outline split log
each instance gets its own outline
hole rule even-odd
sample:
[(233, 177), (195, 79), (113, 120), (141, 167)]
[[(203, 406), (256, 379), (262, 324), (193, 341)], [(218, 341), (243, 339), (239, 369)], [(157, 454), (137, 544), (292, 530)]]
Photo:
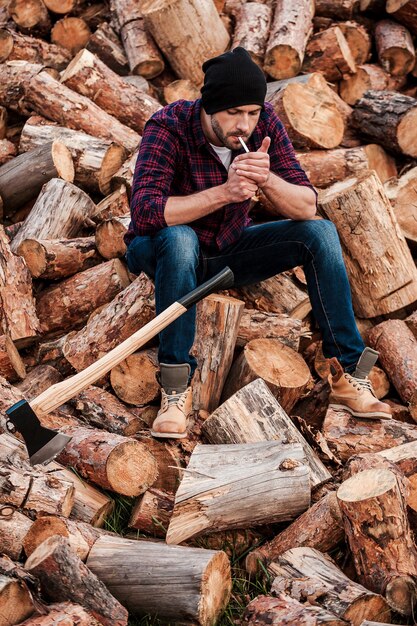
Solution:
[(361, 585), (350, 580), (333, 562), (329, 557), (310, 547), (298, 547), (289, 550), (280, 556), (277, 561), (270, 564), (268, 568), (269, 573), (276, 577), (272, 585), (271, 591), (276, 594), (284, 593), (301, 602), (310, 602), (321, 607), (354, 626), (360, 626), (365, 618), (389, 620), (391, 616), (391, 612), (384, 598), (380, 595), (373, 593)]
[(358, 65), (356, 73), (347, 77), (340, 82), (340, 94), (344, 101), (351, 105), (355, 105), (364, 95), (367, 90), (377, 90), (381, 91), (389, 89), (390, 78), (388, 73), (380, 66), (373, 64), (366, 64), (364, 65)]
[[(190, 100), (194, 100), (200, 97), (200, 91), (190, 80), (186, 79), (181, 79), (171, 82), (165, 87), (163, 91), (164, 95), (164, 99), (167, 104), (174, 102), (181, 99)], [(262, 5), (255, 5), (258, 6), (264, 6)]]
[(113, 259), (119, 257), (123, 257), (126, 252), (127, 247), (124, 241), (124, 236), (127, 232), (131, 219), (130, 215), (124, 215), (126, 216), (112, 217), (103, 221), (97, 226), (95, 234), (95, 245), (101, 256), (106, 259)]
[(246, 304), (263, 312), (270, 313), (287, 314), (293, 319), (303, 319), (311, 312), (311, 304), (306, 291), (296, 284), (290, 272), (284, 272), (261, 282), (229, 291), (237, 297), (245, 301)]
[[(43, 188), (24, 223), (11, 243), (11, 249), (16, 252), (21, 242), (27, 239), (34, 239), (38, 240), (47, 239), (68, 238), (78, 235), (87, 218), (95, 212), (95, 205), (87, 194), (72, 184), (57, 178), (52, 178)], [(50, 206), (59, 206), (60, 210), (55, 212), (51, 212)]]
[(25, 366), (17, 350), (9, 336), (5, 335), (0, 335), (0, 375), (10, 382), (15, 382), (16, 380), (25, 378), (26, 374)]
[(26, 239), (22, 241), (17, 250), (17, 254), (23, 257), (33, 278), (40, 278), (52, 280), (57, 280), (82, 272), (99, 264), (103, 260), (96, 250), (94, 236), (71, 239), (45, 240)]
[(263, 380), (257, 379), (241, 389), (220, 406), (203, 424), (202, 430), (207, 441), (214, 444), (239, 444), (274, 440), (282, 442), (295, 443), (302, 445), (305, 457), (311, 473), (310, 478), (312, 486), (316, 486), (332, 477), (277, 401)]
[(89, 135), (85, 133), (59, 126), (39, 116), (32, 116), (23, 127), (20, 139), (20, 151), (26, 151), (45, 144), (55, 139), (66, 146), (70, 151), (73, 159), (75, 174), (74, 181), (76, 185), (93, 193), (106, 194), (110, 192), (110, 181), (126, 159), (127, 152), (121, 145)]
[(48, 12), (42, 0), (10, 0), (7, 7), (9, 15), (22, 32), (31, 33), (37, 33), (43, 35), (49, 33), (51, 27), (51, 23)]
[(379, 324), (369, 331), (368, 338), (370, 346), (379, 351), (381, 364), (404, 402), (410, 401), (417, 386), (417, 341), (412, 332), (404, 321), (400, 320), (388, 320)]
[(0, 226), (0, 262), (2, 270), (0, 274), (0, 333), (9, 336), (12, 341), (17, 341), (21, 344), (30, 342), (39, 332), (40, 328), (38, 319), (36, 315), (35, 304), (32, 292), (32, 283), (30, 274), (23, 259), (13, 254), (2, 226)]
[(72, 56), (85, 47), (91, 35), (91, 31), (87, 24), (82, 18), (76, 17), (66, 17), (56, 22), (51, 31), (51, 41), (56, 44), (68, 50)]
[(91, 613), (87, 611), (80, 605), (68, 602), (51, 604), (47, 606), (48, 613), (45, 615), (39, 615), (29, 618), (20, 624), (20, 626), (55, 626), (61, 623), (66, 626), (101, 626), (101, 624)]
[(336, 106), (331, 90), (322, 74), (316, 72), (281, 82), (280, 87), (275, 86), (273, 95), (269, 96), (269, 100), (284, 124), (294, 147), (298, 149), (309, 148), (335, 148), (341, 143), (344, 133), (345, 125), (343, 118)]
[(408, 74), (412, 69), (415, 63), (415, 50), (412, 38), (410, 32), (402, 25), (391, 20), (382, 20), (376, 24), (375, 33), (375, 39), (378, 57), (383, 68), (393, 76), (399, 76)]
[(315, 15), (323, 17), (329, 17), (336, 20), (350, 20), (359, 8), (359, 0), (342, 0), (336, 3), (331, 0), (316, 0)]
[(340, 22), (337, 24), (345, 37), (351, 51), (356, 66), (367, 62), (371, 54), (371, 48), (372, 42), (369, 34), (364, 25), (354, 21)]
[(136, 406), (144, 406), (153, 402), (159, 397), (160, 392), (160, 388), (156, 378), (156, 374), (159, 369), (157, 354), (157, 349), (148, 349), (139, 351), (129, 356), (113, 368), (110, 373), (110, 382), (113, 390), (120, 400), (129, 404)]
[(221, 394), (231, 367), (241, 315), (245, 304), (240, 300), (221, 295), (213, 294), (204, 299), (197, 304), (196, 333), (192, 351), (197, 360), (197, 368), (193, 380), (193, 409), (211, 412), (219, 405)]
[[(151, 453), (157, 463), (158, 469), (158, 476), (151, 489), (157, 489), (174, 495), (180, 482), (180, 476), (182, 469), (183, 459), (180, 450), (169, 443), (163, 443), (150, 436), (139, 434), (134, 437), (144, 444)], [(157, 411), (159, 407), (152, 407)], [(157, 416), (154, 415), (152, 421)]]
[(417, 33), (417, 11), (416, 0), (387, 0), (386, 5), (386, 11), (390, 16), (407, 27), (415, 34)]
[(174, 495), (152, 487), (143, 494), (132, 510), (128, 526), (135, 529), (148, 533), (156, 537), (165, 538), (168, 526), (171, 518), (174, 505)]
[(251, 2), (243, 5), (235, 25), (232, 48), (239, 46), (244, 47), (249, 53), (253, 61), (262, 67), (264, 60), (272, 16), (272, 8), (265, 4), (260, 4)]
[(26, 399), (31, 400), (48, 388), (54, 384), (62, 380), (62, 376), (54, 367), (47, 365), (39, 365), (32, 368), (23, 381), (15, 385), (24, 396)]
[(4, 505), (0, 507), (0, 552), (8, 556), (14, 560), (19, 560), (23, 550), (23, 542), (34, 521), (11, 506)]
[(30, 529), (24, 538), (23, 545), (26, 556), (29, 557), (45, 540), (57, 535), (64, 537), (68, 540), (71, 548), (80, 559), (85, 561), (91, 549), (100, 536), (106, 532), (93, 527), (89, 524), (52, 515), (38, 517), (31, 525)]
[(117, 189), (123, 184), (126, 188), (130, 197), (132, 183), (137, 159), (138, 155), (138, 150), (137, 150), (125, 161), (117, 172), (113, 176), (111, 180), (111, 188), (113, 191)]
[(68, 540), (59, 536), (53, 536), (48, 539), (37, 548), (26, 561), (25, 568), (39, 578), (42, 589), (46, 596), (55, 601), (62, 601), (69, 600), (79, 603), (90, 612), (104, 626), (126, 626), (128, 622), (128, 615), (126, 609), (112, 596), (103, 583), (98, 579), (72, 550)]
[(255, 339), (246, 344), (242, 352), (232, 366), (223, 388), (222, 401), (226, 400), (244, 386), (258, 378), (263, 379), (284, 410), (289, 413), (308, 385), (311, 379), (309, 368), (302, 357), (292, 349), (273, 339)]
[(333, 453), (342, 461), (346, 461), (354, 454), (377, 452), (417, 440), (417, 426), (393, 420), (375, 421), (352, 418), (348, 412), (328, 409), (323, 425), (323, 433), (328, 444)]
[(259, 596), (250, 602), (246, 609), (242, 623), (251, 626), (260, 626), (264, 625), (279, 626), (286, 623), (296, 626), (345, 626), (345, 620), (340, 619), (333, 614), (321, 608), (307, 604), (303, 604), (282, 593), (279, 597), (275, 598), (268, 596)]
[(390, 91), (382, 91), (368, 90), (356, 104), (352, 117), (353, 123), (365, 137), (380, 144), (388, 149), (411, 156), (417, 156), (416, 135), (417, 99)]
[(140, 137), (136, 132), (122, 124), (99, 107), (89, 99), (75, 92), (53, 78), (47, 72), (43, 71), (31, 77), (24, 101), (34, 109), (39, 115), (45, 115), (50, 119), (62, 123), (69, 128), (83, 131), (94, 136), (120, 144), (132, 151), (139, 145)]
[(314, 186), (323, 188), (331, 185), (336, 182), (344, 180), (350, 176), (359, 174), (365, 170), (374, 170), (382, 183), (398, 174), (394, 158), (387, 153), (382, 147), (376, 144), (369, 145), (351, 148), (340, 148), (332, 150), (314, 150), (303, 153), (298, 152), (297, 157), (302, 167), (305, 171), (310, 181)]
[(290, 6), (284, 0), (280, 0), (276, 5), (274, 16), (267, 45), (264, 66), (265, 71), (275, 79), (284, 79), (296, 76), (300, 71), (302, 66), (307, 43), (312, 31), (312, 21), (314, 14), (314, 3), (310, 0), (303, 0)]
[(91, 217), (94, 222), (98, 224), (109, 218), (126, 216), (129, 212), (129, 200), (126, 187), (122, 185), (107, 196), (96, 205), (96, 213)]
[(69, 427), (62, 430), (73, 438), (57, 458), (59, 462), (73, 468), (84, 478), (105, 489), (109, 489), (117, 493), (128, 496), (136, 496), (147, 490), (155, 481), (157, 477), (157, 465), (155, 460), (144, 444), (132, 439), (101, 430), (79, 427)]
[(48, 43), (42, 39), (27, 36), (17, 32), (7, 29), (0, 29), (0, 62), (16, 60), (24, 60), (33, 63), (38, 63), (44, 66), (51, 67), (59, 71), (63, 70), (70, 61), (72, 57), (66, 50), (59, 46)]
[(140, 615), (151, 614), (166, 620), (177, 620), (180, 615), (182, 622), (210, 626), (215, 623), (227, 605), (231, 590), (230, 564), (225, 552), (186, 547), (168, 546), (161, 542), (140, 541), (118, 538), (102, 537), (95, 544), (87, 560), (87, 565), (131, 613)]
[(113, 116), (121, 122), (140, 133), (143, 131), (146, 121), (157, 111), (162, 108), (158, 101), (123, 80), (92, 53), (84, 49), (79, 52), (61, 75), (61, 82), (78, 93), (89, 98), (105, 111)]
[(89, 424), (95, 427), (126, 436), (130, 436), (138, 432), (140, 427), (143, 422), (136, 416), (129, 411), (120, 401), (107, 391), (98, 387), (90, 386), (75, 397), (73, 401), (76, 409), (82, 414), (82, 418)]
[(268, 313), (252, 309), (244, 308), (242, 312), (242, 316), (240, 320), (236, 342), (236, 346), (243, 347), (251, 340), (260, 338), (275, 339), (296, 351), (299, 349), (300, 338), (303, 334), (302, 324), (301, 320), (294, 319), (285, 314)]
[[(35, 609), (35, 604), (32, 594), (24, 580), (23, 576), (19, 577), (13, 577), (13, 574), (8, 575), (3, 573), (0, 566), (0, 592), (1, 622), (2, 626), (9, 626), (14, 624), (18, 624), (34, 613)], [(3, 562), (4, 556), (1, 560)]]
[(417, 553), (412, 537), (407, 517), (406, 508), (397, 478), (392, 471), (374, 469), (361, 472), (353, 476), (342, 484), (337, 493), (339, 504), (344, 520), (345, 529), (359, 579), (370, 590), (384, 594), (389, 605), (398, 612), (408, 615), (412, 613), (417, 591)]
[(338, 26), (333, 26), (314, 35), (310, 38), (305, 51), (305, 56), (302, 68), (304, 72), (315, 72), (320, 71), (328, 81), (336, 81), (342, 79), (345, 75), (355, 73), (356, 71), (356, 65), (347, 41), (341, 30)]
[(122, 44), (116, 33), (108, 23), (102, 22), (98, 27), (94, 33), (90, 37), (86, 45), (86, 49), (93, 53), (103, 61), (108, 67), (119, 75), (123, 75), (127, 74), (129, 70), (127, 58)]
[(0, 194), (3, 204), (3, 213), (9, 216), (15, 212), (39, 194), (43, 185), (54, 178), (59, 178), (70, 183), (74, 181), (74, 166), (70, 152), (63, 143), (56, 140), (51, 143), (46, 144), (18, 156), (10, 162), (0, 166)]
[(12, 110), (24, 115), (29, 115), (30, 111), (24, 102), (24, 98), (29, 82), (33, 75), (39, 72), (43, 69), (43, 65), (30, 63), (26, 61), (8, 61), (0, 64), (0, 104)]
[(199, 86), (204, 81), (201, 66), (204, 61), (225, 51), (229, 42), (229, 36), (213, 3), (187, 2), (183, 0), (165, 0), (156, 4), (151, 0), (146, 0), (141, 5), (141, 11), (147, 27), (161, 50), (169, 59), (172, 68), (180, 78), (188, 78)]
[(90, 314), (96, 309), (108, 303), (130, 284), (127, 269), (117, 258), (78, 273), (66, 279), (39, 292), (36, 298), (36, 308), (42, 333), (46, 334), (56, 331), (62, 332), (80, 327), (87, 321)]
[(408, 241), (417, 242), (417, 212), (416, 207), (417, 193), (416, 189), (417, 173), (417, 168), (415, 167), (407, 171), (399, 177), (386, 182), (384, 189), (393, 207), (395, 216), (399, 224), (403, 234)]
[(139, 74), (150, 80), (163, 72), (165, 65), (163, 58), (154, 40), (150, 35), (144, 22), (143, 17), (129, 22), (121, 28), (120, 33), (124, 48), (128, 61), (130, 70), (132, 74)]
[[(366, 172), (361, 175), (336, 184), (320, 194), (319, 203), (325, 215), (335, 223), (341, 240), (345, 263), (350, 280), (354, 310), (358, 316), (368, 318), (398, 310), (417, 300), (417, 272), (413, 263), (410, 251), (401, 232), (388, 199), (385, 194), (381, 183), (374, 172)], [(375, 240), (375, 232), (379, 232), (379, 237)]]
[(67, 337), (63, 350), (66, 360), (79, 372), (115, 347), (151, 320), (154, 315), (154, 292), (153, 283), (142, 273), (138, 278), (134, 281), (98, 314), (88, 321), (84, 328), (73, 335)]
[(305, 460), (302, 446), (298, 444), (290, 444), (284, 445), (280, 442), (264, 441), (259, 443), (220, 445), (205, 445), (199, 444), (195, 447), (175, 497), (175, 503), (166, 538), (167, 544), (178, 544), (188, 539), (204, 533), (292, 520), (308, 508), (310, 501), (310, 485), (309, 468), (303, 464)]
[[(16, 156), (17, 150), (13, 143), (6, 139), (2, 139), (0, 142), (0, 165), (6, 163)], [(1, 206), (0, 207), (0, 213), (1, 211)], [(1, 205), (1, 200), (0, 204)]]

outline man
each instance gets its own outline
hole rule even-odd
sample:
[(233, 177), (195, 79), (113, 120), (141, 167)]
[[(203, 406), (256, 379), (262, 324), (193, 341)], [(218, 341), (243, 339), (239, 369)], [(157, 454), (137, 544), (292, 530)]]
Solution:
[[(227, 265), (233, 270), (236, 287), (257, 282), (299, 265), (304, 267), (313, 313), (322, 333), (324, 355), (331, 359), (331, 403), (337, 408), (345, 408), (357, 417), (390, 419), (390, 406), (375, 399), (367, 376), (378, 355), (364, 345), (354, 320), (349, 286), (336, 229), (330, 221), (313, 219), (316, 212), (316, 193), (298, 162), (283, 125), (269, 104), (265, 103), (266, 85), (264, 74), (243, 48), (239, 47), (203, 63), (205, 76), (201, 100), (175, 102), (154, 114), (145, 127), (134, 177), (131, 205), (132, 221), (126, 237), (128, 268), (134, 273), (145, 272), (154, 279), (157, 314)], [(163, 403), (151, 431), (155, 437), (183, 438), (187, 436), (187, 418), (191, 404), (191, 382), (197, 361), (190, 354), (195, 332), (195, 306), (160, 333), (159, 361)], [(259, 188), (263, 191), (277, 216), (287, 218), (253, 226), (248, 215), (252, 198)], [(239, 137), (248, 145), (249, 154), (242, 149)]]

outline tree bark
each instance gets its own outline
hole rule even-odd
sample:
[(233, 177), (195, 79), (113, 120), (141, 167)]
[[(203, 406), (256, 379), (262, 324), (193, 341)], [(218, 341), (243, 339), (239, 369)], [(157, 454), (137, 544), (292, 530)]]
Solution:
[(309, 41), (306, 48), (304, 62), (302, 68), (304, 72), (315, 72), (320, 71), (328, 81), (336, 81), (356, 72), (356, 65), (347, 41), (341, 30), (338, 26), (333, 26), (312, 36)]
[(299, 74), (302, 66), (307, 43), (313, 28), (312, 21), (314, 14), (314, 2), (310, 0), (299, 0), (290, 6), (283, 0), (279, 0), (276, 5), (265, 56), (264, 69), (269, 75), (278, 80), (290, 78)]
[(35, 64), (24, 61), (9, 61), (0, 64), (0, 105), (18, 113), (24, 115), (30, 115), (30, 110), (24, 102), (25, 93), (31, 78), (36, 74), (43, 70), (43, 66), (39, 64)]
[(64, 18), (56, 22), (51, 31), (51, 41), (56, 44), (68, 50), (72, 57), (83, 48), (85, 47), (91, 35), (90, 29), (86, 22), (81, 17), (64, 17)]
[(247, 571), (252, 575), (262, 570), (260, 564), (266, 566), (276, 561), (288, 550), (302, 546), (313, 548), (322, 552), (330, 552), (344, 540), (344, 531), (342, 518), (335, 492), (330, 492), (313, 505), (284, 530), (270, 541), (250, 552), (246, 558), (245, 565)]
[(123, 80), (92, 53), (84, 49), (79, 52), (61, 75), (61, 82), (78, 93), (89, 98), (102, 109), (116, 118), (121, 122), (142, 134), (146, 122), (155, 112), (162, 108), (159, 102), (150, 96)]
[(101, 622), (95, 619), (91, 613), (87, 611), (80, 605), (68, 602), (64, 602), (62, 603), (56, 603), (48, 606), (48, 613), (45, 615), (38, 615), (34, 617), (31, 617), (24, 621), (20, 626), (55, 626), (61, 623), (66, 625), (64, 626), (101, 626)]
[(410, 32), (402, 25), (391, 20), (383, 20), (377, 23), (375, 30), (375, 38), (378, 57), (383, 68), (393, 76), (402, 76), (407, 74), (412, 70), (415, 63), (415, 50), (412, 38)]
[(344, 521), (345, 529), (359, 579), (370, 590), (384, 594), (389, 605), (396, 611), (407, 615), (411, 614), (416, 597), (417, 587), (417, 552), (414, 545), (406, 513), (406, 508), (397, 478), (391, 470), (364, 470), (353, 476), (342, 484), (337, 494)]
[(247, 344), (232, 366), (223, 388), (222, 401), (226, 400), (244, 386), (258, 378), (262, 378), (266, 383), (285, 411), (289, 413), (306, 388), (311, 379), (310, 372), (307, 365), (301, 356), (290, 348), (273, 339), (256, 339)]
[(24, 396), (26, 399), (30, 400), (34, 398), (47, 388), (62, 380), (62, 376), (54, 367), (47, 365), (37, 365), (28, 373), (23, 381), (15, 385)]
[(89, 99), (76, 93), (43, 71), (31, 77), (26, 93), (25, 102), (41, 115), (45, 115), (50, 119), (61, 123), (70, 128), (83, 131), (94, 136), (120, 144), (132, 151), (137, 147), (140, 141), (140, 137), (136, 132), (122, 124), (95, 104)]
[(121, 29), (120, 34), (128, 61), (131, 74), (143, 76), (149, 80), (158, 76), (163, 72), (165, 65), (163, 58), (159, 51), (144, 22), (143, 18), (128, 22)]
[(27, 36), (9, 29), (0, 29), (0, 62), (18, 60), (24, 60), (32, 63), (36, 63), (62, 71), (71, 59), (71, 55), (65, 50), (58, 46), (48, 43), (42, 39)]
[(79, 603), (93, 615), (104, 626), (126, 626), (128, 622), (128, 614), (126, 609), (112, 596), (103, 583), (98, 579), (72, 550), (68, 540), (58, 536), (52, 536), (39, 546), (26, 561), (25, 568), (39, 579), (44, 593), (51, 599), (55, 601), (63, 601), (68, 600)]
[(146, 25), (162, 52), (169, 58), (172, 69), (177, 73), (180, 78), (188, 78), (198, 86), (204, 81), (201, 66), (204, 61), (225, 51), (229, 42), (229, 36), (213, 3), (179, 0), (164, 0), (156, 5), (151, 1), (146, 0), (141, 4), (141, 9)]
[(322, 74), (316, 73), (296, 77), (287, 81), (282, 81), (280, 86), (275, 86), (273, 94), (269, 96), (269, 100), (284, 124), (294, 147), (298, 149), (310, 148), (335, 148), (341, 143), (345, 129), (345, 124), (342, 116), (335, 104), (331, 90)]
[(138, 155), (138, 150), (137, 150), (123, 163), (119, 170), (115, 173), (111, 179), (111, 188), (113, 191), (117, 189), (122, 185), (126, 187), (129, 197), (131, 193), (131, 188), (133, 181), (133, 177), (135, 169), (137, 159)]
[[(417, 300), (417, 272), (412, 260), (410, 251), (400, 230), (391, 206), (375, 173), (367, 172), (340, 184), (336, 184), (322, 193), (319, 199), (321, 209), (336, 225), (341, 240), (345, 262), (351, 285), (354, 310), (358, 316), (368, 318), (398, 310)], [(375, 240), (375, 233), (379, 233), (379, 237)]]
[(95, 544), (87, 560), (88, 567), (93, 571), (127, 608), (131, 613), (140, 615), (151, 614), (163, 619), (176, 621), (180, 615), (182, 623), (209, 626), (214, 625), (229, 601), (231, 586), (231, 577), (229, 560), (224, 552), (185, 547), (169, 546), (161, 542), (140, 541), (118, 538), (102, 537)]
[(315, 15), (323, 17), (329, 17), (336, 20), (350, 20), (357, 11), (359, 7), (359, 0), (342, 0), (336, 3), (332, 0), (316, 0), (315, 5)]
[(386, 10), (389, 15), (399, 22), (403, 24), (413, 32), (413, 34), (417, 34), (417, 5), (416, 0), (387, 0), (386, 5)]
[(321, 608), (307, 604), (302, 604), (295, 600), (284, 594), (280, 594), (276, 599), (270, 596), (259, 596), (250, 602), (245, 611), (243, 623), (252, 626), (279, 626), (286, 621), (293, 626), (345, 626), (346, 622), (338, 618), (331, 613)]
[(285, 314), (268, 313), (252, 309), (244, 308), (242, 314), (239, 325), (236, 346), (243, 347), (251, 340), (260, 338), (275, 339), (296, 351), (299, 349), (300, 338), (303, 334), (302, 324), (301, 320), (294, 319)]
[(97, 249), (103, 258), (110, 259), (119, 257), (123, 257), (126, 251), (126, 245), (124, 241), (124, 236), (127, 232), (131, 219), (130, 215), (123, 215), (125, 216), (111, 217), (103, 221), (97, 226), (95, 234), (95, 241)]
[(144, 406), (153, 402), (159, 397), (160, 392), (160, 388), (156, 378), (156, 373), (159, 368), (156, 349), (145, 349), (137, 352), (131, 355), (112, 369), (110, 373), (110, 382), (114, 392), (122, 401), (135, 406)]
[(137, 502), (132, 510), (131, 516), (128, 525), (132, 528), (145, 532), (155, 537), (165, 538), (168, 526), (172, 515), (174, 504), (174, 495), (152, 487), (144, 493)]
[[(24, 223), (11, 243), (11, 250), (16, 251), (22, 241), (26, 239), (53, 239), (77, 236), (86, 219), (95, 212), (95, 205), (88, 195), (72, 184), (57, 178), (52, 178), (43, 188)], [(61, 210), (51, 213), (50, 206), (59, 206)]]
[(20, 151), (26, 151), (45, 144), (55, 139), (66, 146), (72, 155), (75, 172), (74, 182), (78, 186), (95, 194), (105, 194), (110, 193), (110, 181), (112, 177), (120, 168), (127, 156), (127, 151), (121, 145), (89, 135), (85, 133), (61, 127), (39, 116), (32, 116), (23, 127), (20, 139)]
[(52, 142), (19, 155), (14, 159), (0, 167), (0, 194), (3, 205), (3, 214), (10, 216), (39, 194), (43, 185), (53, 178), (59, 178), (70, 183), (74, 181), (74, 167), (71, 154), (64, 144), (56, 140)]
[(25, 378), (26, 374), (25, 366), (19, 354), (12, 341), (8, 335), (0, 335), (0, 375), (10, 382), (15, 382), (16, 380)]
[(272, 8), (268, 5), (251, 2), (243, 5), (238, 17), (234, 31), (232, 48), (239, 46), (244, 47), (249, 53), (253, 61), (262, 67), (264, 60), (269, 33), (272, 14)]
[(103, 22), (98, 27), (94, 33), (90, 37), (86, 45), (86, 49), (96, 55), (113, 71), (120, 75), (125, 75), (129, 73), (128, 61), (121, 41), (111, 26), (107, 23)]
[(310, 499), (310, 487), (309, 468), (303, 464), (305, 460), (303, 449), (300, 444), (289, 444), (284, 446), (278, 442), (262, 442), (248, 444), (216, 445), (207, 446), (199, 444), (195, 447), (175, 497), (175, 503), (166, 538), (167, 544), (178, 544), (192, 537), (209, 532), (250, 527), (263, 524), (292, 520), (309, 507)]
[(310, 602), (321, 607), (354, 626), (361, 626), (363, 618), (390, 620), (391, 612), (384, 598), (369, 591), (361, 585), (350, 580), (333, 562), (328, 556), (322, 554), (316, 549), (309, 547), (297, 547), (287, 551), (268, 567), (269, 572), (276, 577), (272, 585), (272, 591), (277, 594), (284, 593), (301, 602)]
[(21, 557), (23, 549), (23, 541), (27, 534), (33, 523), (32, 519), (21, 513), (13, 507), (5, 505), (0, 507), (0, 549), (1, 553), (6, 555), (12, 559), (17, 561)]

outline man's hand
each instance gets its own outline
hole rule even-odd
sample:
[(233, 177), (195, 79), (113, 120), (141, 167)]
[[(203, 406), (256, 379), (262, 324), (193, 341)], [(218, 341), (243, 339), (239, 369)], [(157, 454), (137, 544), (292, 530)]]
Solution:
[(258, 151), (242, 154), (236, 157), (233, 162), (230, 169), (234, 169), (238, 175), (246, 178), (256, 183), (257, 187), (261, 188), (267, 183), (270, 172), (270, 159), (268, 153), (268, 151), (271, 141), (270, 137), (265, 137)]
[(228, 179), (224, 186), (227, 198), (227, 203), (239, 203), (253, 197), (257, 191), (258, 187), (257, 183), (246, 176), (240, 175), (230, 166), (228, 173)]

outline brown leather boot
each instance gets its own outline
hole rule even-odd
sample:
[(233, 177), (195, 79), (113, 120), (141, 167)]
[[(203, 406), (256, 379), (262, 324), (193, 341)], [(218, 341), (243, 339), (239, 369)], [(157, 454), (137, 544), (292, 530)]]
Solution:
[(161, 407), (153, 424), (151, 433), (154, 437), (179, 439), (187, 437), (187, 419), (191, 410), (192, 402), (192, 390), (188, 383), (191, 369), (189, 364), (184, 364), (174, 365), (160, 363), (160, 370), (159, 381), (161, 385)]
[(329, 397), (329, 407), (338, 410), (347, 410), (352, 416), (364, 419), (392, 419), (392, 411), (389, 405), (378, 400), (375, 395), (370, 381), (368, 375), (379, 354), (369, 348), (365, 348), (355, 370), (353, 375), (345, 373), (339, 362), (335, 357), (330, 360), (330, 366), (331, 372), (328, 379), (331, 389), (331, 393)]

